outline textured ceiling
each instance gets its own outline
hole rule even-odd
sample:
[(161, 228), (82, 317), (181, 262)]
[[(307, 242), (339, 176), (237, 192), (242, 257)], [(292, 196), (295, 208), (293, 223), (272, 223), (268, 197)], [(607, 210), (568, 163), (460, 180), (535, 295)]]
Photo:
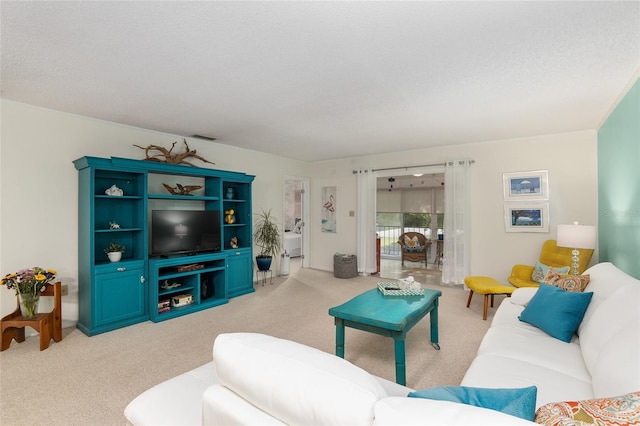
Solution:
[(597, 128), (640, 65), (640, 2), (244, 2), (112, 2), (100, 1), (36, 2), (1, 1), (1, 94), (4, 98), (91, 117), (186, 136), (198, 134), (217, 138), (219, 143), (310, 161)]

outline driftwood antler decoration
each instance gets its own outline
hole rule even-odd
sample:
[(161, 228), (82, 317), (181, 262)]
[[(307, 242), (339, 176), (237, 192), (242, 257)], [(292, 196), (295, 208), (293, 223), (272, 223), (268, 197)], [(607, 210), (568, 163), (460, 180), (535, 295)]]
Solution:
[[(190, 150), (190, 149), (185, 138), (184, 140), (184, 144), (186, 148), (185, 152), (177, 154), (172, 154), (173, 149), (177, 143), (177, 141), (173, 143), (170, 149), (155, 145), (151, 145), (144, 147), (134, 144), (134, 146), (144, 150), (146, 156), (145, 160), (149, 161), (162, 162), (170, 164), (186, 164), (194, 167), (194, 164), (184, 160), (188, 158), (194, 158), (210, 164), (215, 164), (198, 155), (196, 150)], [(157, 153), (150, 156), (150, 151), (160, 151)]]

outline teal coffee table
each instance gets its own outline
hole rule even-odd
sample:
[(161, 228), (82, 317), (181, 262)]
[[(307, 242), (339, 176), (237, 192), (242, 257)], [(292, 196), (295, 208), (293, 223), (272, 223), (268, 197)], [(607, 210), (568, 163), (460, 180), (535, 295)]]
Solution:
[(430, 336), (432, 344), (436, 350), (440, 349), (438, 342), (438, 299), (442, 295), (441, 291), (425, 289), (424, 295), (414, 296), (385, 296), (376, 288), (359, 295), (341, 305), (329, 309), (329, 314), (335, 318), (336, 332), (336, 355), (344, 359), (345, 326), (393, 338), (395, 350), (396, 376), (396, 383), (406, 386), (405, 345), (405, 337), (407, 332), (430, 312)]

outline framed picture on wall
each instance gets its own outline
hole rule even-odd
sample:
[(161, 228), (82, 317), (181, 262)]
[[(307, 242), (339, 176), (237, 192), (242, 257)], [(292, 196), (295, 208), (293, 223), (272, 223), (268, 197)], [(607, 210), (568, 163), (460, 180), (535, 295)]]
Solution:
[(534, 232), (549, 233), (549, 202), (533, 202), (531, 203), (504, 203), (504, 220), (506, 232)]
[(504, 201), (524, 201), (545, 200), (549, 200), (548, 179), (548, 170), (539, 170), (537, 171), (513, 172), (503, 173), (503, 179)]
[(337, 213), (337, 188), (334, 186), (330, 187), (322, 187), (322, 194), (321, 231), (327, 233), (336, 233), (337, 227), (336, 219)]

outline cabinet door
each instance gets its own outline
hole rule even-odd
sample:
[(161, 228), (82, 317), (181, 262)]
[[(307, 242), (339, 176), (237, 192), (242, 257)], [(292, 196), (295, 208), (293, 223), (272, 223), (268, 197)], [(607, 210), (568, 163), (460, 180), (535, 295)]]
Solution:
[(230, 251), (228, 259), (228, 270), (227, 279), (228, 297), (230, 298), (255, 291), (253, 285), (253, 272), (251, 254), (251, 250), (238, 249), (236, 250)]
[(119, 272), (110, 273), (96, 276), (95, 289), (95, 304), (96, 308), (95, 312), (96, 326), (126, 321), (145, 316), (147, 311), (146, 292), (143, 269), (132, 269)]

